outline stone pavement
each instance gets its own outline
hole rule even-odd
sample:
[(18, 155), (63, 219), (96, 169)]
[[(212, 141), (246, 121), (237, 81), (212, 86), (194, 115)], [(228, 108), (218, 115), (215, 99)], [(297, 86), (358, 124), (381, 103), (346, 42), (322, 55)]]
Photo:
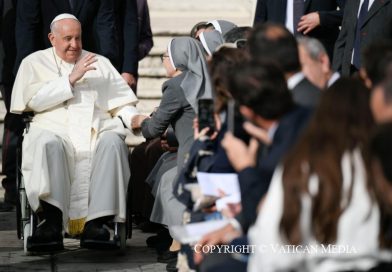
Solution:
[(23, 251), (23, 241), (19, 240), (16, 235), (16, 229), (15, 212), (7, 212), (5, 213), (0, 213), (0, 272), (39, 271), (59, 271), (70, 271), (74, 272), (81, 271), (122, 271), (137, 272), (144, 271), (152, 272), (165, 271), (166, 264), (157, 263), (155, 250), (146, 247), (145, 240), (150, 234), (141, 233), (140, 230), (133, 230), (133, 237), (127, 241), (127, 247), (123, 255), (118, 251), (102, 251), (81, 249), (79, 246), (79, 241), (74, 239), (64, 239), (65, 251), (51, 255), (46, 255), (26, 256)]

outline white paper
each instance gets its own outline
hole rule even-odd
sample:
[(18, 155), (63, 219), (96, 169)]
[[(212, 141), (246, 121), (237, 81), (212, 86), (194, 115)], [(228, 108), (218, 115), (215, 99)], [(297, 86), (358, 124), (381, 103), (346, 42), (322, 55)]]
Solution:
[(241, 195), (237, 193), (238, 194), (233, 194), (216, 200), (216, 207), (218, 211), (221, 211), (226, 208), (228, 204), (236, 204), (241, 202)]
[(209, 173), (197, 172), (197, 179), (202, 191), (203, 195), (208, 195), (220, 197), (222, 196), (222, 192), (226, 196), (236, 194), (240, 194), (240, 189), (238, 179), (238, 175), (234, 173), (226, 173), (222, 174), (218, 173)]
[(169, 227), (170, 233), (174, 240), (178, 241), (182, 244), (193, 244), (200, 240), (203, 236), (209, 233), (219, 229), (227, 225), (229, 220), (223, 219), (221, 220), (214, 220), (197, 223), (190, 223), (192, 224), (173, 226)]

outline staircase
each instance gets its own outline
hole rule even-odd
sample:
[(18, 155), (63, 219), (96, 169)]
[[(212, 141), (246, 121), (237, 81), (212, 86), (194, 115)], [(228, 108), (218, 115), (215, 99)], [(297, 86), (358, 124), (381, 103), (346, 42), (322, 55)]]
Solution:
[(143, 114), (150, 114), (159, 103), (161, 95), (161, 85), (166, 80), (165, 75), (165, 71), (161, 63), (159, 56), (164, 52), (169, 41), (172, 37), (179, 36), (188, 36), (191, 29), (197, 22), (204, 21), (209, 21), (215, 19), (224, 19), (235, 23), (240, 26), (249, 26), (252, 24), (255, 5), (255, 0), (200, 0), (196, 1), (186, 0), (148, 0), (150, 11), (151, 25), (154, 38), (154, 46), (149, 55), (139, 63), (139, 71), (138, 96), (140, 100), (138, 108)]

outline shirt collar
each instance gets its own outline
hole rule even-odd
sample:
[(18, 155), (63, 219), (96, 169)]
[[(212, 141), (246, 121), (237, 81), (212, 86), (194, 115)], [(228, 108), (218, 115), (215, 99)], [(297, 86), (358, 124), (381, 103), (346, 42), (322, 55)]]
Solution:
[(294, 89), (304, 78), (305, 77), (303, 73), (302, 72), (298, 72), (293, 75), (287, 80), (287, 85), (290, 90)]
[(329, 87), (334, 83), (340, 78), (340, 74), (338, 72), (334, 72), (330, 78), (329, 79), (327, 85), (327, 87)]
[(268, 137), (272, 143), (275, 134), (279, 125), (279, 124), (280, 123), (276, 122), (274, 123), (273, 123), (271, 127), (268, 129), (267, 134), (268, 132)]

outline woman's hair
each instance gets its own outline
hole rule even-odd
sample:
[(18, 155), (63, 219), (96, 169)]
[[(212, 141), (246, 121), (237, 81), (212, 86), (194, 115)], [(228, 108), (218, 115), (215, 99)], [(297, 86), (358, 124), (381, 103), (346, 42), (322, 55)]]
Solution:
[(232, 96), (230, 93), (228, 81), (229, 71), (237, 65), (242, 62), (247, 58), (246, 52), (243, 51), (236, 48), (222, 47), (217, 51), (213, 53), (212, 58), (209, 63), (209, 70), (211, 78), (211, 83), (214, 91), (215, 105), (215, 111), (219, 113), (220, 112), (225, 109), (228, 101)]
[(314, 237), (321, 243), (329, 243), (336, 241), (338, 220), (345, 207), (341, 207), (342, 187), (342, 176), (341, 161), (344, 153), (359, 147), (366, 165), (368, 165), (368, 155), (365, 148), (368, 142), (369, 133), (374, 124), (369, 104), (370, 92), (361, 82), (353, 79), (340, 79), (333, 86), (323, 93), (319, 104), (308, 126), (294, 147), (285, 159), (283, 163), (284, 168), (283, 175), (284, 200), (283, 213), (280, 226), (283, 233), (291, 244), (299, 244), (303, 241), (300, 227), (301, 203), (301, 197), (308, 192), (310, 176), (315, 174), (319, 179), (318, 192), (312, 196), (311, 221), (311, 227)]
[(374, 179), (374, 183), (372, 183), (377, 201), (380, 209), (380, 227), (379, 240), (381, 248), (392, 248), (392, 197), (391, 199), (392, 188), (392, 123), (386, 123), (379, 126), (374, 132), (370, 141), (370, 149), (372, 172)]

